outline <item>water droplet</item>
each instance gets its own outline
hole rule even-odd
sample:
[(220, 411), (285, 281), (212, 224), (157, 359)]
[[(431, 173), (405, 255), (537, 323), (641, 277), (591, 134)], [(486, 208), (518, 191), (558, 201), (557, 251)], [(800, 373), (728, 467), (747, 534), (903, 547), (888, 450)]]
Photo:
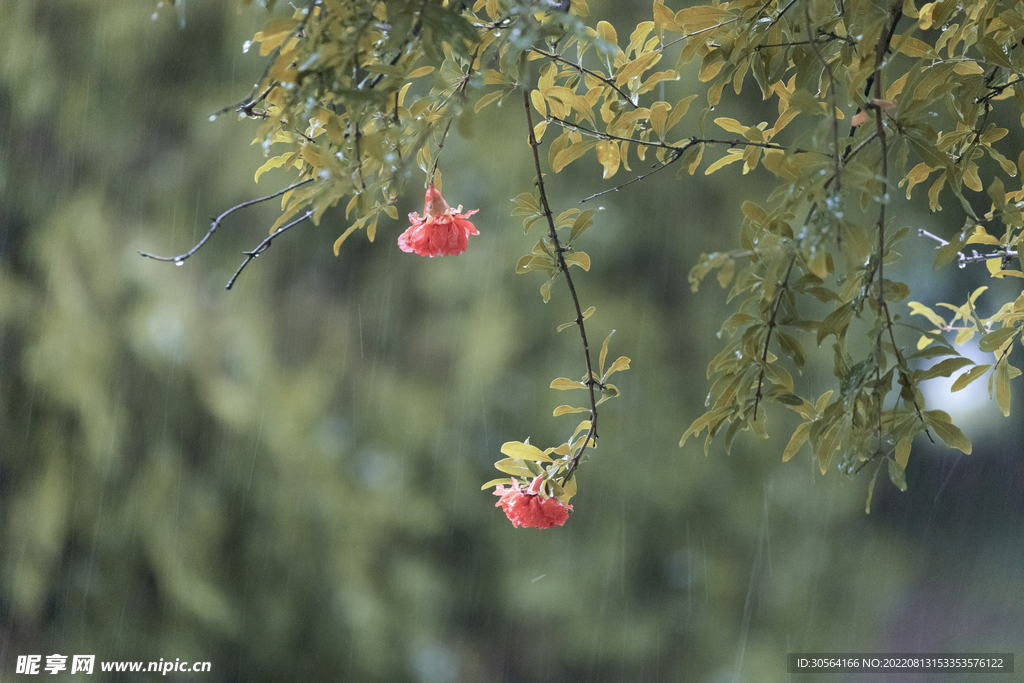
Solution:
[(958, 266), (960, 269), (964, 269), (966, 266), (967, 265), (965, 260), (961, 260), (958, 262)]
[(176, 259), (174, 262), (176, 266), (183, 266), (184, 264), (184, 260), (182, 259)]
[(211, 115), (208, 120), (211, 121), (211, 122), (216, 120), (217, 116), (214, 114), (215, 115)]
[(243, 53), (247, 53), (252, 45), (252, 41), (248, 40), (246, 40), (243, 44)]

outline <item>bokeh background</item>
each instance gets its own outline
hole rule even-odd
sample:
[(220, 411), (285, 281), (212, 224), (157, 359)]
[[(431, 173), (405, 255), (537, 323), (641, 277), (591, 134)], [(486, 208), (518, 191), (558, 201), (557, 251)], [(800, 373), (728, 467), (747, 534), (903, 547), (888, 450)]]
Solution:
[[(578, 336), (554, 328), (573, 317), (561, 286), (547, 305), (538, 294), (541, 276), (515, 276), (512, 266), (535, 242), (510, 215), (510, 198), (531, 187), (532, 171), (519, 102), (487, 109), (448, 142), (442, 164), (446, 199), (479, 210), (480, 234), (461, 257), (429, 260), (400, 252), (394, 242), (405, 222), (382, 223), (374, 244), (358, 233), (335, 259), (330, 246), (346, 225), (341, 210), (293, 230), (245, 270), (230, 293), (223, 285), (277, 216), (272, 202), (232, 215), (203, 250), (181, 267), (142, 259), (137, 252), (182, 253), (206, 232), (210, 216), (289, 182), (279, 170), (252, 182), (262, 157), (252, 124), (210, 114), (243, 98), (263, 70), (259, 58), (241, 47), (266, 20), (266, 11), (229, 2), (189, 0), (183, 18), (151, 1), (9, 0), (0, 5), (0, 681), (37, 680), (14, 672), (18, 654), (95, 654), (98, 660), (209, 660), (212, 672), (162, 678), (194, 681), (501, 682), (782, 681), (811, 679), (786, 673), (786, 652), (1014, 652), (1024, 657), (1024, 479), (1019, 410), (1004, 420), (984, 390), (928, 400), (953, 412), (976, 445), (970, 457), (917, 440), (904, 494), (880, 477), (871, 514), (863, 513), (869, 474), (821, 476), (807, 451), (783, 465), (789, 411), (771, 411), (777, 434), (766, 443), (742, 437), (729, 456), (717, 444), (705, 458), (700, 438), (679, 449), (679, 436), (703, 408), (706, 364), (716, 351), (725, 295), (712, 281), (691, 294), (686, 274), (701, 251), (730, 248), (741, 200), (769, 189), (769, 178), (730, 169), (677, 182), (668, 171), (591, 202), (604, 208), (583, 240), (595, 266), (576, 278), (584, 306), (598, 306), (588, 328), (598, 341), (615, 328), (611, 356), (629, 355), (633, 369), (616, 378), (623, 397), (602, 406), (600, 447), (581, 469), (574, 513), (564, 529), (514, 530), (481, 484), (491, 478), (503, 441), (561, 444), (576, 420), (550, 416), (567, 395), (546, 388), (552, 377), (583, 375)], [(930, 272), (930, 245), (909, 236), (901, 275), (935, 300), (955, 300), (980, 283), (1011, 292), (1017, 281), (987, 283), (981, 271)], [(593, 162), (548, 177), (558, 211), (611, 185)], [(901, 206), (897, 221), (941, 234), (963, 223), (958, 206), (932, 217), (916, 202)], [(650, 5), (591, 1), (592, 11), (634, 22), (649, 17)], [(420, 211), (423, 179), (413, 174), (399, 212)], [(749, 120), (767, 105), (737, 97), (730, 105)], [(831, 351), (804, 370), (828, 384)], [(91, 680), (158, 680), (153, 674), (97, 674)], [(1021, 130), (1011, 120), (1005, 155), (1016, 158)]]

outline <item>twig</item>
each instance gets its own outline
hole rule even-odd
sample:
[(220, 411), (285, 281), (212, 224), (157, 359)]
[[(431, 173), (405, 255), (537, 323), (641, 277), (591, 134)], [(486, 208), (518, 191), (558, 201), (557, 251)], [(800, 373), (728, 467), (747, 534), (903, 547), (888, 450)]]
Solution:
[(539, 54), (551, 60), (565, 64), (600, 81), (615, 91), (625, 99), (635, 110), (639, 107), (633, 98), (616, 85), (612, 79), (576, 63), (571, 62), (557, 54), (543, 51), (536, 48), (531, 48), (532, 52)]
[(810, 150), (802, 148), (794, 148), (776, 143), (766, 142), (759, 142), (743, 139), (732, 139), (732, 140), (690, 137), (684, 145), (673, 145), (668, 143), (647, 141), (634, 138), (619, 136), (590, 129), (580, 125), (548, 114), (546, 119), (562, 126), (571, 128), (587, 136), (605, 140), (627, 142), (641, 146), (666, 149), (675, 152), (682, 152), (695, 144), (724, 144), (732, 148), (749, 146), (787, 151), (794, 153), (810, 153), (819, 154), (832, 158), (831, 154), (817, 150)]
[(600, 196), (611, 192), (615, 192), (633, 183), (637, 182), (662, 170), (679, 160), (683, 156), (683, 151), (692, 145), (687, 145), (680, 150), (673, 153), (671, 157), (667, 160), (654, 167), (654, 170), (641, 174), (626, 182), (612, 188), (607, 189), (580, 200), (581, 204)]
[[(881, 148), (881, 181), (883, 186), (877, 225), (878, 237), (877, 271), (878, 283), (878, 295), (877, 304), (880, 314), (884, 314), (885, 324), (902, 379), (910, 381), (908, 374), (904, 371), (907, 367), (895, 339), (892, 317), (884, 297), (884, 269), (886, 212), (888, 201), (888, 148), (882, 107), (878, 103), (883, 101), (881, 72), (882, 64), (899, 21), (902, 16), (902, 9), (897, 5), (893, 10), (891, 22), (882, 38), (876, 46), (876, 59), (873, 77), (875, 100), (866, 107), (874, 109), (875, 114), (876, 132)], [(883, 397), (881, 391), (882, 337), (884, 331), (879, 331), (876, 341), (876, 352), (878, 360), (876, 368), (876, 392), (878, 392), (878, 414), (877, 419), (878, 441), (878, 453), (883, 451)], [(916, 397), (912, 397), (911, 402), (922, 424), (926, 424)], [(934, 440), (927, 427), (924, 432), (933, 444)]]
[[(1011, 259), (1019, 256), (1018, 250), (1011, 249), (1007, 249), (992, 253), (986, 254), (979, 254), (977, 250), (972, 250), (970, 257), (958, 251), (958, 266), (963, 267), (969, 264), (984, 262), (994, 258), (1001, 258), (1004, 264)], [(948, 241), (920, 227), (918, 231), (919, 236), (927, 237), (939, 243), (937, 249), (947, 245)]]
[[(478, 43), (470, 59), (467, 71), (463, 73), (460, 84), (450, 97), (458, 97), (464, 100), (466, 87), (469, 83), (474, 68), (474, 64), (478, 56), (481, 44), (482, 43)], [(435, 158), (428, 174), (428, 182), (432, 183), (435, 175), (442, 150), (443, 150), (445, 141), (455, 117), (454, 112), (449, 118), (437, 147), (437, 151)]]
[(311, 217), (314, 211), (310, 210), (299, 218), (294, 220), (279, 228), (262, 241), (256, 248), (251, 251), (245, 252), (246, 258), (230, 279), (226, 286), (226, 290), (231, 290), (235, 282), (244, 268), (270, 246), (273, 239), (289, 229)]
[(537, 181), (540, 197), (549, 228), (549, 235), (553, 245), (560, 271), (564, 274), (576, 313), (575, 321), (580, 331), (584, 352), (587, 374), (586, 384), (590, 394), (590, 428), (580, 448), (572, 459), (563, 479), (563, 484), (567, 484), (571, 479), (586, 449), (597, 436), (597, 416), (595, 386), (598, 382), (594, 375), (583, 313), (579, 301), (559, 239), (545, 189), (538, 148), (539, 144), (535, 137), (530, 108), (529, 92), (523, 88), (523, 99), (529, 133), (529, 142), (533, 152)]
[[(247, 97), (236, 104), (224, 108), (211, 115), (211, 120), (230, 111), (236, 111), (253, 118), (267, 118), (266, 113), (257, 113), (253, 111), (254, 107), (266, 98), (273, 89), (279, 85), (275, 80), (271, 82), (261, 95), (256, 96), (260, 86), (267, 77), (280, 52), (280, 46), (270, 54), (265, 68), (260, 78)], [(307, 22), (312, 15), (314, 8), (321, 0), (310, 0), (302, 19), (289, 35), (294, 36), (304, 31)]]
[(794, 252), (792, 256), (784, 278), (779, 287), (779, 290), (776, 295), (768, 325), (763, 351), (753, 414), (754, 421), (756, 421), (759, 404), (763, 396), (762, 390), (767, 364), (767, 357), (770, 340), (774, 329), (777, 325), (777, 314), (785, 291), (788, 290), (788, 282), (794, 266), (796, 262), (798, 252)]
[(312, 182), (313, 178), (309, 178), (291, 185), (269, 195), (241, 203), (230, 208), (213, 220), (207, 233), (199, 242), (188, 251), (180, 255), (172, 257), (160, 256), (143, 252), (139, 252), (141, 256), (155, 260), (179, 264), (197, 252), (210, 238), (225, 218), (236, 211), (247, 207), (279, 196), (308, 183)]

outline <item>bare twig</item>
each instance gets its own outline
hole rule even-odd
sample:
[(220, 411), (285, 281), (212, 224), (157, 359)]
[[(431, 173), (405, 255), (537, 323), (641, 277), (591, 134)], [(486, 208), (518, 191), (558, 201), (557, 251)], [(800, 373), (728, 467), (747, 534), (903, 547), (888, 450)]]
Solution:
[[(1011, 259), (1019, 256), (1018, 250), (1011, 249), (1007, 249), (985, 254), (981, 254), (976, 250), (972, 250), (971, 255), (966, 255), (958, 251), (958, 266), (963, 267), (969, 264), (982, 263), (991, 259), (998, 258), (1002, 260), (1004, 265)], [(939, 243), (938, 249), (950, 243), (948, 241), (922, 228), (918, 228), (918, 232), (919, 236), (927, 237)]]
[(227, 284), (226, 289), (231, 290), (235, 282), (244, 268), (264, 251), (271, 246), (273, 239), (289, 229), (311, 217), (314, 211), (310, 210), (298, 218), (282, 226), (272, 233), (251, 251), (245, 252), (246, 258), (236, 271)]
[(197, 252), (210, 238), (225, 218), (236, 211), (261, 202), (277, 197), (312, 181), (312, 177), (293, 184), (269, 195), (241, 203), (230, 208), (213, 220), (207, 233), (198, 243), (185, 253), (173, 257), (161, 256), (143, 252), (139, 252), (141, 256), (155, 260), (179, 264)]
[(594, 194), (579, 201), (581, 204), (608, 193), (616, 192), (625, 187), (639, 181), (660, 171), (679, 160), (683, 154), (683, 150), (687, 149), (690, 145), (683, 147), (681, 151), (673, 152), (670, 158), (663, 162), (654, 166), (653, 170), (644, 174), (640, 174), (628, 181), (619, 185)]

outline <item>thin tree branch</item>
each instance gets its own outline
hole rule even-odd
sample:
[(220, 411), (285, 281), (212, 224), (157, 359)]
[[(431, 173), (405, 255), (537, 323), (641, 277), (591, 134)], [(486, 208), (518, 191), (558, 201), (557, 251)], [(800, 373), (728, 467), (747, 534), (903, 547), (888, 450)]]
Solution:
[[(1018, 250), (1008, 249), (986, 254), (979, 254), (977, 250), (972, 250), (972, 254), (969, 256), (958, 251), (958, 266), (963, 267), (969, 264), (981, 263), (994, 258), (1000, 258), (1003, 262), (1005, 270), (1005, 264), (1013, 258), (1019, 256)], [(948, 241), (920, 227), (918, 231), (919, 236), (927, 237), (939, 243), (937, 249), (950, 243)]]
[(641, 146), (666, 149), (675, 152), (683, 152), (694, 144), (721, 144), (730, 146), (731, 148), (752, 146), (767, 149), (774, 149), (796, 153), (818, 154), (832, 158), (830, 154), (816, 150), (789, 147), (780, 144), (767, 142), (757, 142), (744, 139), (731, 139), (733, 140), (689, 137), (684, 145), (673, 145), (668, 143), (648, 141), (605, 133), (587, 128), (578, 124), (550, 115), (545, 118), (562, 126), (570, 128), (590, 137), (605, 140), (627, 142)]
[(565, 64), (600, 81), (615, 91), (625, 99), (635, 110), (639, 107), (631, 96), (618, 87), (610, 77), (606, 77), (599, 73), (575, 63), (569, 61), (555, 53), (551, 53), (535, 48), (531, 48), (531, 51), (554, 61)]
[(581, 204), (608, 193), (616, 192), (625, 187), (639, 181), (660, 171), (679, 160), (683, 154), (683, 150), (687, 149), (690, 145), (686, 145), (680, 150), (672, 153), (671, 157), (667, 160), (655, 166), (653, 170), (646, 173), (638, 175), (632, 179), (619, 185), (594, 194), (579, 201)]
[[(264, 71), (248, 96), (236, 104), (224, 108), (211, 115), (211, 120), (216, 118), (230, 111), (236, 111), (252, 118), (267, 118), (267, 114), (263, 112), (258, 113), (254, 112), (254, 107), (265, 99), (273, 89), (279, 85), (276, 81), (272, 81), (264, 91), (257, 97), (256, 93), (259, 91), (260, 85), (267, 77), (280, 52), (280, 46), (270, 54)], [(319, 4), (320, 0), (310, 0), (303, 18), (293, 30), (290, 35), (295, 36), (303, 32), (315, 6)]]
[(761, 364), (753, 414), (754, 421), (756, 421), (759, 404), (764, 396), (762, 392), (763, 384), (766, 371), (768, 350), (773, 331), (777, 324), (777, 314), (784, 294), (788, 287), (788, 282), (797, 258), (798, 252), (794, 251), (785, 275), (779, 286), (779, 290), (776, 294), (769, 322), (762, 354)]
[[(884, 121), (884, 112), (880, 104), (883, 100), (881, 68), (902, 13), (902, 8), (898, 6), (893, 9), (891, 22), (876, 47), (876, 61), (873, 75), (874, 101), (865, 107), (874, 110), (875, 116), (876, 137), (881, 145), (881, 168), (880, 172), (882, 188), (877, 226), (878, 238), (877, 268), (878, 286), (877, 306), (880, 315), (884, 315), (885, 324), (902, 379), (910, 382), (910, 377), (905, 371), (907, 366), (895, 339), (892, 317), (884, 297), (885, 224), (889, 193), (888, 162), (888, 147)], [(884, 332), (880, 330), (876, 338), (876, 390), (878, 398), (877, 417), (878, 443), (878, 453), (883, 451), (883, 397), (881, 391), (882, 339)], [(921, 424), (926, 424), (920, 407), (914, 396), (911, 400)], [(927, 427), (924, 432), (933, 444), (934, 440)]]
[(269, 195), (241, 203), (230, 208), (213, 220), (207, 233), (198, 243), (185, 253), (173, 257), (161, 256), (143, 252), (139, 252), (141, 256), (155, 260), (180, 264), (199, 250), (210, 238), (225, 218), (234, 212), (247, 207), (279, 196), (308, 183), (312, 182), (313, 178), (309, 178), (291, 185)]
[(549, 228), (549, 236), (552, 242), (560, 271), (564, 274), (576, 313), (575, 321), (581, 334), (587, 373), (586, 383), (590, 398), (590, 427), (579, 449), (573, 457), (562, 481), (564, 485), (570, 481), (586, 449), (597, 436), (597, 404), (595, 388), (599, 381), (594, 375), (588, 340), (585, 327), (583, 314), (556, 229), (553, 216), (546, 193), (538, 148), (539, 144), (535, 136), (530, 109), (530, 100), (528, 91), (523, 88), (523, 99), (529, 133), (529, 143), (532, 149), (540, 197)]
[(279, 228), (262, 241), (256, 248), (251, 251), (245, 252), (246, 258), (230, 279), (226, 286), (226, 290), (231, 290), (235, 282), (244, 268), (264, 251), (271, 246), (273, 239), (289, 229), (311, 217), (314, 211), (310, 210), (300, 217)]

